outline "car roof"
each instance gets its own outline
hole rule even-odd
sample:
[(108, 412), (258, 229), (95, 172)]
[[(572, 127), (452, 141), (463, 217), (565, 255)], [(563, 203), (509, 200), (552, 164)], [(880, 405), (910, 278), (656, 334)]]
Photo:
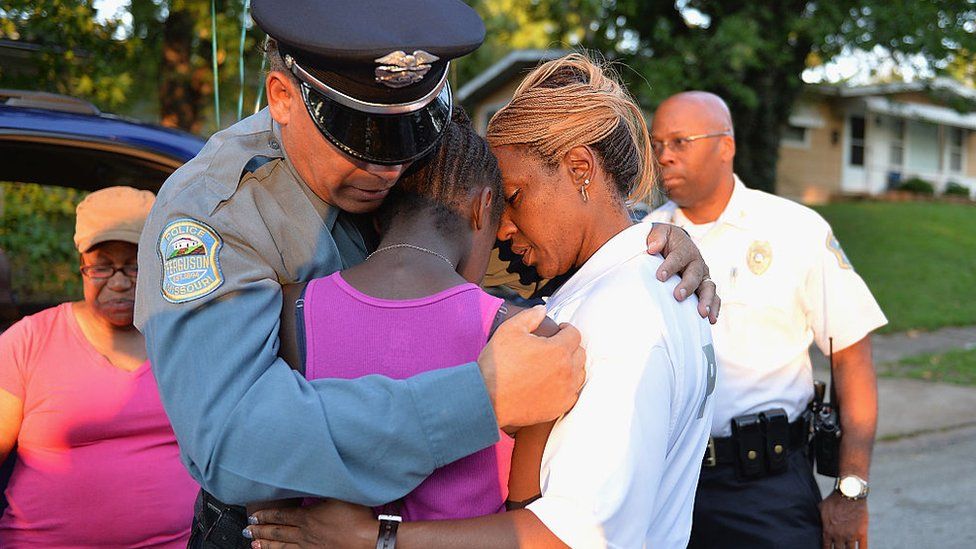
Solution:
[(45, 134), (59, 134), (80, 138), (123, 143), (171, 157), (182, 162), (187, 161), (198, 153), (204, 142), (200, 137), (183, 131), (145, 123), (100, 112), (94, 105), (78, 99), (60, 95), (41, 92), (26, 92), (14, 90), (0, 90), (0, 132), (15, 130)]
[(199, 137), (186, 132), (102, 113), (93, 105), (80, 99), (55, 94), (0, 89), (0, 156), (20, 159), (14, 163), (0, 163), (0, 180), (16, 181), (58, 185), (90, 190), (112, 185), (124, 184), (155, 191), (172, 171), (196, 155), (206, 142)]

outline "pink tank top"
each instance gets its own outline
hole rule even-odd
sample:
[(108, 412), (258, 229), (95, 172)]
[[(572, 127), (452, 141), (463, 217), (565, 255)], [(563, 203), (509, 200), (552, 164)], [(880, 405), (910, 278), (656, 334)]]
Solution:
[[(307, 285), (304, 296), (304, 322), (306, 346), (306, 375), (308, 379), (333, 378), (350, 379), (372, 374), (382, 375), (395, 379), (404, 379), (426, 371), (455, 366), (475, 361), (487, 341), (492, 324), (502, 300), (489, 295), (473, 284), (463, 284), (424, 298), (407, 300), (384, 300), (365, 295), (349, 285), (338, 272), (328, 277), (313, 280)], [(440, 468), (404, 498), (401, 514), (408, 521), (470, 518), (504, 511), (514, 439), (500, 431), (500, 443)]]

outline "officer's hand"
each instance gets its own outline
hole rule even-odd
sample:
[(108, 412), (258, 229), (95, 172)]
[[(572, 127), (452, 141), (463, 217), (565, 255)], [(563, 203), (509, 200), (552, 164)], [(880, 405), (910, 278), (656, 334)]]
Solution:
[(716, 324), (721, 304), (721, 300), (716, 291), (716, 286), (709, 276), (709, 271), (697, 247), (687, 234), (673, 225), (664, 223), (653, 223), (652, 228), (647, 237), (648, 254), (661, 253), (665, 259), (657, 272), (658, 279), (665, 282), (673, 273), (681, 274), (681, 281), (675, 289), (674, 296), (678, 301), (682, 301), (692, 292), (696, 293), (699, 299), (698, 310), (702, 318), (707, 318), (711, 324)]
[(868, 508), (866, 499), (853, 501), (835, 492), (832, 493), (819, 504), (823, 527), (823, 549), (853, 549), (856, 542), (859, 549), (867, 549), (868, 525)]
[(262, 549), (318, 548), (322, 547), (339, 548), (375, 547), (378, 524), (369, 508), (335, 500), (324, 500), (306, 507), (269, 509), (258, 511), (253, 514), (252, 524), (245, 529), (253, 540), (252, 548), (256, 541)]
[(500, 325), (480, 355), (478, 361), (500, 427), (518, 427), (540, 423), (554, 419), (567, 411), (574, 405), (585, 379), (585, 354), (580, 345), (581, 337), (578, 330), (568, 324), (561, 325), (558, 333), (549, 338), (539, 337), (532, 334), (545, 317), (545, 307), (537, 306), (519, 313)]

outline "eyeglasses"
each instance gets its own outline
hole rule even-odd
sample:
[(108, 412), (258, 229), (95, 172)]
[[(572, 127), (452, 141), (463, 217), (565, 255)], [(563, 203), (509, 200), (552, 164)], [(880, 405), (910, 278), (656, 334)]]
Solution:
[(109, 279), (114, 276), (116, 272), (121, 272), (127, 277), (133, 279), (137, 277), (138, 271), (138, 264), (128, 264), (117, 268), (111, 265), (87, 265), (80, 268), (82, 275), (94, 280), (104, 280)]
[(729, 129), (724, 131), (674, 138), (667, 140), (651, 140), (651, 146), (653, 151), (656, 156), (663, 154), (665, 147), (675, 153), (680, 153), (686, 150), (688, 144), (701, 139), (733, 135)]

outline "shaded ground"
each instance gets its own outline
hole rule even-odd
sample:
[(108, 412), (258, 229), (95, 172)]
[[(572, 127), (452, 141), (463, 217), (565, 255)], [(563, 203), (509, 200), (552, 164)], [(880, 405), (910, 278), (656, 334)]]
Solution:
[[(878, 335), (873, 338), (875, 362), (882, 374), (878, 381), (879, 393), (879, 424), (871, 475), (869, 546), (879, 548), (911, 549), (923, 547), (963, 548), (976, 547), (976, 518), (971, 512), (973, 498), (976, 494), (976, 387), (885, 376), (892, 368), (885, 366), (924, 353), (946, 353), (956, 349), (976, 349), (976, 326), (957, 328), (948, 328), (926, 333), (914, 332)], [(814, 348), (815, 375), (822, 380), (827, 378), (827, 360)], [(822, 492), (827, 494), (833, 488), (833, 479), (818, 477)]]
[[(935, 547), (951, 549), (976, 547), (976, 518), (971, 511), (973, 498), (976, 491), (976, 427), (972, 427), (876, 444), (871, 477), (869, 547), (892, 549), (913, 549), (927, 547)], [(827, 493), (832, 487), (833, 479), (819, 478), (822, 493)]]

